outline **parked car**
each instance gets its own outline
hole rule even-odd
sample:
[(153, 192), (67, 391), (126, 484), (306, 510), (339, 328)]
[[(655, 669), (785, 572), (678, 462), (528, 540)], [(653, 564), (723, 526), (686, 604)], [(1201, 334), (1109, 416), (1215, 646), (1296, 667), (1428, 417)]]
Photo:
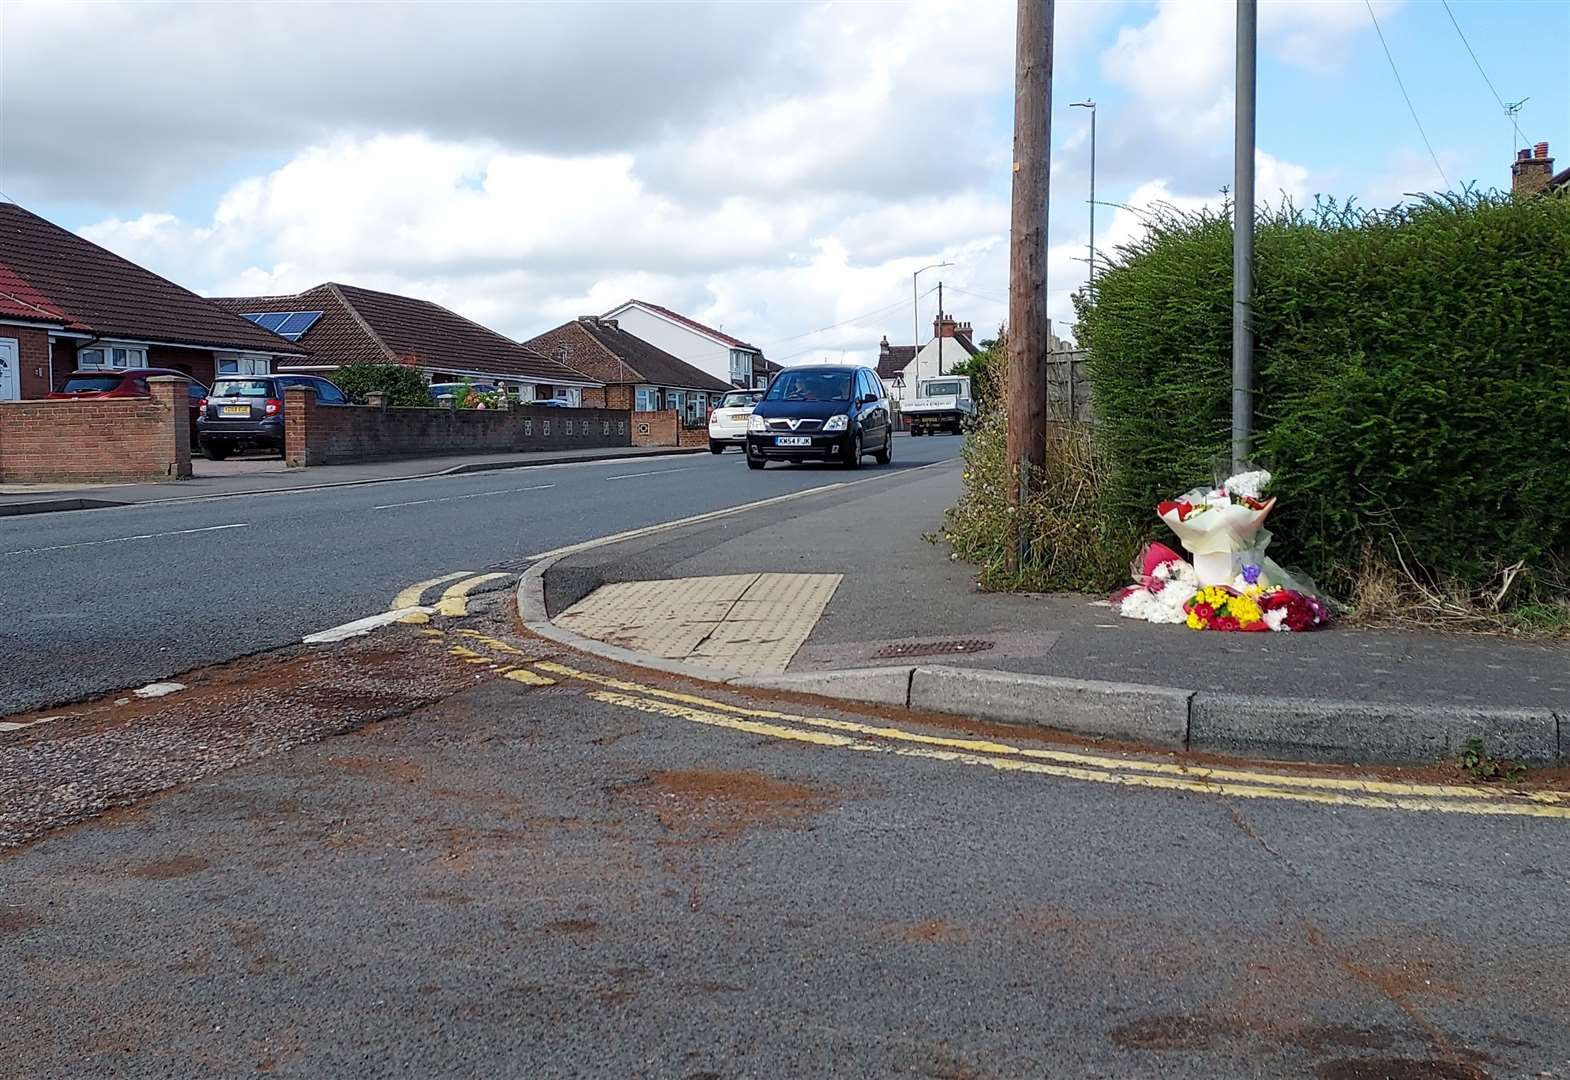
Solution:
[(215, 381), (197, 422), (201, 447), (208, 458), (219, 461), (244, 446), (284, 451), (284, 424), (285, 390), (291, 386), (315, 387), (317, 403), (348, 405), (347, 395), (330, 381), (314, 375), (241, 376), (221, 374)]
[(146, 379), (155, 376), (172, 376), (185, 379), (188, 383), (187, 392), (190, 411), (190, 425), (192, 445), (197, 443), (197, 421), (204, 400), (208, 394), (207, 388), (184, 372), (173, 369), (151, 368), (131, 368), (118, 370), (90, 369), (77, 370), (68, 377), (61, 390), (49, 393), (47, 397), (51, 399), (98, 399), (122, 397), (148, 397), (152, 393)]
[(740, 390), (725, 395), (719, 404), (711, 412), (708, 418), (709, 448), (712, 454), (721, 454), (728, 445), (745, 449), (749, 418), (754, 408), (764, 395), (763, 390)]
[(525, 403), (529, 405), (536, 406), (563, 408), (570, 408), (575, 407), (569, 400), (562, 398), (548, 398), (550, 399), (537, 400)]
[(888, 464), (892, 458), (893, 436), (889, 405), (875, 371), (865, 367), (826, 365), (788, 368), (777, 375), (749, 417), (746, 450), (748, 468), (763, 469), (769, 460), (785, 460), (796, 463), (809, 459), (843, 463), (849, 468), (858, 468), (864, 455), (871, 453), (879, 464)]

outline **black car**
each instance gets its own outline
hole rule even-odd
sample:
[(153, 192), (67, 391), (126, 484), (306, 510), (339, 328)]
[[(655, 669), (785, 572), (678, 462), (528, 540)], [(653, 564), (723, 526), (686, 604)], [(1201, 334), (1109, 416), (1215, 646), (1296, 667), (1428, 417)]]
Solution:
[(284, 451), (284, 398), (289, 386), (308, 386), (316, 389), (316, 401), (321, 404), (348, 405), (346, 394), (328, 380), (313, 375), (218, 375), (208, 395), (206, 405), (197, 419), (198, 436), (203, 453), (211, 460), (221, 460), (242, 447), (254, 447)]
[(878, 376), (869, 368), (850, 366), (804, 366), (790, 368), (778, 374), (750, 416), (746, 445), (747, 462), (750, 469), (763, 469), (769, 460), (841, 462), (850, 468), (858, 468), (863, 456), (871, 453), (879, 464), (888, 464), (892, 456), (892, 429), (889, 406)]

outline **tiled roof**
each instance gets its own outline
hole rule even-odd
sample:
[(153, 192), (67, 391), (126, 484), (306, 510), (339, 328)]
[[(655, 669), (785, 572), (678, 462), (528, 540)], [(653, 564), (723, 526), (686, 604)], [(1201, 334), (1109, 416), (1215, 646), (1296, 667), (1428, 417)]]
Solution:
[(347, 285), (327, 283), (293, 296), (218, 298), (214, 302), (234, 312), (323, 310), (323, 316), (300, 339), (310, 349), (313, 363), (338, 366), (359, 361), (397, 362), (431, 371), (467, 373), (547, 383), (581, 384), (594, 381), (526, 346), (431, 302)]
[(979, 355), (981, 351), (973, 342), (971, 338), (968, 334), (961, 332), (956, 332), (954, 338), (970, 356), (974, 356)]
[(17, 313), (32, 307), (65, 316), (66, 325), (106, 338), (262, 352), (274, 355), (303, 355), (304, 349), (81, 237), (11, 203), (0, 203), (0, 264), (10, 288), (0, 285), (8, 315), (21, 318)]
[(892, 379), (896, 374), (901, 374), (917, 355), (917, 347), (912, 346), (889, 346), (888, 352), (880, 352), (876, 373), (884, 380)]
[(624, 330), (608, 321), (595, 319), (591, 321), (579, 320), (579, 324), (589, 335), (636, 375), (636, 381), (667, 387), (713, 391), (727, 391), (733, 389), (730, 383), (714, 377)]
[(623, 307), (633, 303), (705, 334), (733, 347), (756, 351), (760, 351), (757, 347), (724, 332), (707, 326), (691, 318), (659, 305), (639, 300), (629, 300)]

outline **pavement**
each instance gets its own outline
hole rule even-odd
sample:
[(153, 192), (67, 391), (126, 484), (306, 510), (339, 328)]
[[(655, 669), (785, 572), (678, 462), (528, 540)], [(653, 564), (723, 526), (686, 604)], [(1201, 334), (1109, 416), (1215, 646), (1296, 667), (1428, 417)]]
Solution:
[(74, 715), (0, 741), (0, 1075), (52, 1080), (81, 1077), (665, 1077), (699, 1080), (787, 1077), (1309, 1077), (1321, 1080), (1472, 1080), (1570, 1076), (1565, 792), (1448, 786), (1439, 773), (1278, 768), (1117, 751), (1010, 730), (640, 674), (513, 631), (509, 591), (479, 594), (466, 611), (310, 649), (297, 647), (191, 674), (188, 690), (151, 703), (86, 702)]
[[(975, 589), (972, 568), (952, 559), (946, 546), (923, 538), (936, 532), (962, 490), (961, 465), (953, 460), (878, 484), (746, 513), (682, 530), (579, 551), (532, 570), (545, 612), (555, 616), (605, 583), (702, 578), (762, 572), (840, 576), (835, 590), (787, 666), (759, 684), (920, 708), (1190, 748), (1320, 760), (1430, 761), (1454, 755), (1475, 734), (1497, 755), (1548, 765), (1570, 758), (1570, 647), (1499, 638), (1335, 628), (1313, 634), (1219, 635), (1128, 620), (1086, 597), (984, 593)], [(649, 665), (712, 679), (760, 675), (698, 654), (674, 663), (656, 651), (644, 653)], [(611, 637), (605, 655), (637, 663), (624, 641)]]
[[(287, 476), (381, 476), (380, 481), (283, 491), (268, 486), (276, 477), (241, 477), (262, 490), (232, 492), (225, 497), (153, 501), (87, 512), (29, 514), (0, 519), (0, 566), (4, 566), (6, 610), (0, 629), (0, 716), (174, 676), (197, 667), (299, 642), (306, 636), (387, 611), (401, 593), (417, 583), (495, 572), (519, 573), (543, 553), (611, 535), (839, 484), (847, 477), (832, 466), (749, 471), (738, 452), (706, 453), (536, 464), (526, 469), (399, 478), (387, 472), (416, 463), (297, 470)], [(900, 438), (905, 453), (889, 478), (958, 452), (957, 440)], [(488, 462), (460, 459), (464, 469)]]
[(0, 516), (56, 512), (236, 495), (294, 491), (558, 464), (697, 453), (696, 448), (628, 447), (489, 455), (441, 455), (352, 464), (289, 468), (278, 455), (255, 453), (218, 462), (193, 457), (193, 477), (182, 481), (134, 484), (0, 484)]

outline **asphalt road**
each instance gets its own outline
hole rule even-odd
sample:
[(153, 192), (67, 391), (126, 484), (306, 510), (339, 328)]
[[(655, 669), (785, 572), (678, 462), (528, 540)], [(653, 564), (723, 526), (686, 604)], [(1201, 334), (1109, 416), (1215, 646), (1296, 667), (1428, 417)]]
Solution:
[[(486, 670), (478, 684), (409, 715), (230, 770), (0, 859), (0, 1073), (8, 1076), (667, 1077), (689, 1080), (796, 1077), (1316, 1077), (1322, 1080), (1461, 1080), (1570, 1076), (1565, 818), (1495, 817), (1169, 790), (1002, 769), (877, 738), (792, 725), (835, 742), (779, 737), (759, 712), (803, 707), (663, 682), (710, 705), (558, 674), (555, 685), (527, 688)], [(447, 642), (401, 626), (379, 634), (375, 648), (445, 657)], [(87, 732), (80, 754), (136, 724)], [(868, 715), (817, 712), (841, 723), (880, 723)]]
[[(738, 453), (542, 467), (304, 492), (260, 495), (0, 519), (0, 564), (4, 569), (5, 618), (0, 624), (0, 715), (136, 685), (206, 664), (297, 641), (304, 635), (384, 610), (396, 592), (411, 583), (459, 570), (524, 569), (529, 555), (588, 539), (880, 472), (870, 461), (855, 475), (831, 466), (777, 466), (751, 473)], [(898, 439), (892, 473), (959, 454), (959, 438)]]

